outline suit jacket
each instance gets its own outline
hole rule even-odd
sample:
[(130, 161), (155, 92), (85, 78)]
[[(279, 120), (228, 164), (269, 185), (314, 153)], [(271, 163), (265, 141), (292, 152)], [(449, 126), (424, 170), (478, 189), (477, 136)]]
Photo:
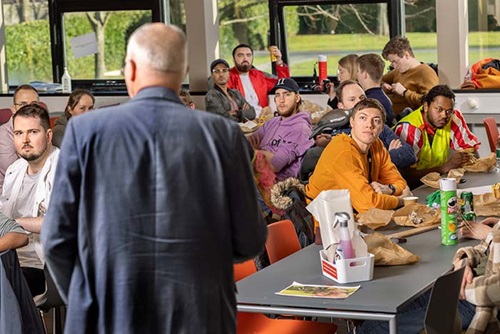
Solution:
[(142, 90), (127, 103), (81, 115), (68, 124), (62, 146), (51, 205), (45, 217), (42, 233), (47, 265), (67, 305), (66, 333), (235, 333), (236, 306), (232, 263), (255, 257), (263, 248), (267, 230), (260, 216), (246, 141), (237, 124), (224, 118), (185, 107), (173, 91), (160, 87), (150, 87)]

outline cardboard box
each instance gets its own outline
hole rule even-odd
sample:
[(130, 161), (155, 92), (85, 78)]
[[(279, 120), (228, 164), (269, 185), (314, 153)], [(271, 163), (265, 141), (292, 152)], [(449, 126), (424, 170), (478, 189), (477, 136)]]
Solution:
[(321, 265), (323, 275), (339, 283), (350, 283), (370, 280), (373, 278), (374, 262), (374, 255), (369, 252), (367, 257), (361, 257), (343, 260), (337, 260), (335, 264), (327, 260), (326, 251), (321, 249), (320, 253)]

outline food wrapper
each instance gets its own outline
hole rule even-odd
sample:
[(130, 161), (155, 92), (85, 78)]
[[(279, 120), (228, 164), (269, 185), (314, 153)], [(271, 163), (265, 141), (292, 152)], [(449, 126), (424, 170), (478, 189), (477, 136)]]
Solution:
[(430, 208), (425, 205), (417, 203), (415, 203), (404, 207), (396, 211), (393, 216), (393, 220), (397, 225), (404, 226), (417, 227), (435, 225), (440, 224), (441, 218), (440, 210)]
[(357, 221), (362, 224), (374, 230), (380, 227), (387, 226), (390, 222), (394, 213), (394, 210), (385, 210), (374, 208), (372, 208), (367, 211), (363, 213), (357, 214)]
[(486, 194), (476, 195), (473, 196), (474, 210), (477, 216), (500, 216), (500, 202), (493, 193), (484, 193)]
[[(440, 187), (439, 180), (441, 179), (441, 175), (437, 172), (433, 172), (426, 175), (420, 179), (421, 182), (428, 186), (432, 188), (439, 189)], [(448, 172), (448, 178), (455, 178), (457, 183), (458, 184), (460, 180), (463, 176), (465, 172), (465, 169), (461, 168), (457, 169), (453, 169)]]
[(350, 218), (348, 223), (348, 227), (353, 247), (355, 251), (356, 257), (364, 257), (368, 256), (366, 244), (360, 236), (354, 222), (349, 190), (344, 189), (340, 190), (326, 190), (321, 192), (306, 208), (314, 217), (319, 223), (321, 236), (323, 247), (327, 254), (328, 261), (333, 262), (334, 257), (337, 246), (340, 240), (340, 224), (334, 227), (336, 220), (335, 214), (338, 212), (346, 212)]
[(500, 183), (496, 183), (492, 185), (492, 192), (494, 196), (496, 199), (500, 199)]
[(375, 265), (383, 266), (394, 265), (399, 265), (410, 264), (418, 262), (420, 258), (393, 242), (385, 235), (375, 232), (375, 233), (366, 235), (364, 239), (368, 247), (368, 252), (372, 253), (375, 257)]
[(487, 157), (478, 159), (473, 163), (468, 165), (464, 166), (465, 170), (469, 172), (487, 172), (489, 171), (495, 166), (496, 162), (496, 154), (494, 153), (490, 153)]

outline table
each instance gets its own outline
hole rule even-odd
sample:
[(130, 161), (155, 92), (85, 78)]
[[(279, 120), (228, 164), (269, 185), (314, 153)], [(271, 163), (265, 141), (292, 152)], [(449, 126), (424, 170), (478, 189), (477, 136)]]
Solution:
[[(441, 246), (439, 229), (409, 237), (407, 243), (400, 245), (422, 258), (414, 265), (382, 267), (375, 267), (373, 280), (345, 285), (350, 286), (360, 285), (361, 289), (345, 300), (283, 296), (274, 294), (296, 281), (305, 284), (341, 285), (322, 275), (319, 256), (320, 246), (312, 245), (242, 280), (237, 283), (238, 311), (274, 314), (287, 314), (303, 316), (328, 317), (389, 321), (390, 333), (396, 333), (396, 313), (431, 287), (435, 279), (451, 269), (451, 261), (458, 247), (477, 245), (477, 240), (460, 239), (457, 246)], [(480, 174), (466, 173), (467, 182), (457, 187), (461, 189), (500, 182), (500, 173), (484, 173)], [(423, 186), (414, 191), (421, 202), (434, 189)]]

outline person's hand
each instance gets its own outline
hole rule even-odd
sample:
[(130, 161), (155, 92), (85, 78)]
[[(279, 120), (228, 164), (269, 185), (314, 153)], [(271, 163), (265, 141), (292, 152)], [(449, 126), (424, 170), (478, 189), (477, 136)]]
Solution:
[(332, 136), (333, 135), (324, 133), (325, 134), (320, 134), (316, 137), (315, 141), (315, 145), (321, 147), (326, 147), (330, 142), (332, 138)]
[(392, 91), (401, 96), (402, 96), (406, 89), (400, 82), (398, 82), (393, 84), (392, 85)]
[(401, 194), (402, 198), (406, 197), (413, 196), (413, 194), (408, 186), (406, 186), (403, 190)]
[(442, 171), (442, 173), (446, 173), (451, 169), (459, 168), (463, 166), (465, 164), (469, 162), (470, 157), (468, 153), (463, 151), (456, 151), (451, 154), (451, 155), (448, 160), (443, 166)]
[(500, 222), (499, 218), (493, 217), (489, 217), (479, 222), (481, 224), (487, 225), (489, 226), (493, 226)]
[[(473, 272), (471, 268), (468, 264), (466, 264), (460, 290), (460, 299), (465, 300), (465, 288), (467, 284), (471, 284), (473, 280)], [(458, 259), (453, 263), (455, 271), (459, 269), (460, 269), (463, 259)]]
[(469, 224), (472, 228), (472, 232), (465, 224), (462, 228), (461, 226), (460, 232), (462, 236), (468, 238), (481, 240), (486, 238), (488, 234), (488, 233), (492, 231), (492, 227), (489, 226), (485, 224), (483, 224), (476, 222), (469, 222)]
[(241, 109), (244, 110), (246, 110), (250, 108), (249, 104), (248, 103), (244, 103)]
[(394, 149), (398, 149), (398, 148), (402, 147), (402, 143), (400, 139), (394, 139), (390, 142), (389, 146), (388, 151), (390, 151)]
[(283, 63), (282, 58), (282, 54), (278, 47), (273, 45), (269, 47), (269, 50), (270, 54), (275, 56), (276, 57), (276, 61), (277, 65), (282, 65)]
[(258, 137), (254, 135), (251, 135), (247, 137), (247, 138), (252, 147), (256, 150), (258, 150), (259, 149), (260, 141), (259, 137)]
[(393, 88), (392, 85), (391, 85), (387, 83), (382, 83), (382, 85), (381, 85), (383, 90), (387, 93), (391, 93), (393, 92)]
[(388, 185), (385, 185), (375, 181), (374, 181), (370, 183), (370, 185), (375, 192), (376, 193), (378, 193), (390, 195), (392, 194), (392, 190), (390, 189)]

